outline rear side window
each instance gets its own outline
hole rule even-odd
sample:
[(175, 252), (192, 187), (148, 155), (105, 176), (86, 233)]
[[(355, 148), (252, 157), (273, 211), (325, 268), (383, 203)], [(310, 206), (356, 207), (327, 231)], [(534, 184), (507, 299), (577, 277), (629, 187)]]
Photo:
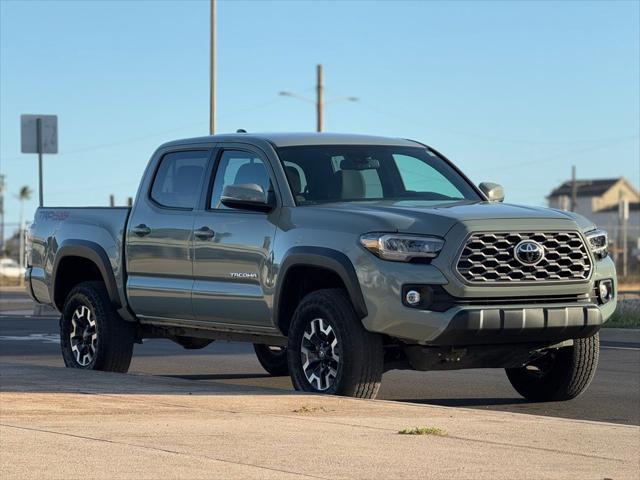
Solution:
[(209, 155), (208, 151), (185, 151), (170, 153), (164, 156), (155, 177), (151, 192), (151, 198), (162, 206), (173, 208), (193, 209), (197, 202), (203, 177), (208, 160)]

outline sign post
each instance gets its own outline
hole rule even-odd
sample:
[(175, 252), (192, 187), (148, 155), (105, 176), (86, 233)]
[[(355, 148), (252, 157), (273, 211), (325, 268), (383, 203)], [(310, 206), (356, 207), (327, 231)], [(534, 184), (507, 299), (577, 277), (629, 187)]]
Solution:
[(21, 149), (22, 153), (38, 153), (39, 182), (39, 206), (43, 207), (43, 161), (42, 157), (43, 153), (58, 154), (58, 124), (56, 115), (21, 115)]

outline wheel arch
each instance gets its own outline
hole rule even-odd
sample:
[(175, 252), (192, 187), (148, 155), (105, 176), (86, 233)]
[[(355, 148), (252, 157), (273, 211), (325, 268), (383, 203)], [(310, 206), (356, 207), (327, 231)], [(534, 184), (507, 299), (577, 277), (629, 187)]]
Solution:
[[(119, 297), (116, 280), (107, 254), (103, 248), (95, 242), (84, 240), (66, 240), (58, 249), (52, 270), (51, 299), (56, 307), (61, 310), (68, 293), (74, 286), (83, 281), (96, 280), (101, 280), (105, 285), (110, 301), (118, 308), (123, 306)], [(87, 271), (79, 272), (73, 272), (71, 277), (68, 276), (68, 269), (79, 266), (88, 266), (93, 265)]]
[[(366, 317), (368, 313), (355, 269), (349, 258), (343, 253), (330, 248), (298, 246), (300, 247), (293, 247), (287, 251), (280, 266), (275, 288), (273, 322), (286, 335), (290, 318), (295, 307), (291, 308), (290, 288), (292, 274), (300, 269), (312, 269), (316, 271), (323, 271), (333, 279), (339, 279), (348, 296), (356, 314), (359, 319)], [(314, 289), (326, 288), (326, 285), (319, 285)]]

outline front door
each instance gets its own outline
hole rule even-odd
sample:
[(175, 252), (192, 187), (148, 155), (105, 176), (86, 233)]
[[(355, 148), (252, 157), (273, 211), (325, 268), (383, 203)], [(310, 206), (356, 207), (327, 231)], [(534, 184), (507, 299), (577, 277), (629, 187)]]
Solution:
[(154, 178), (142, 186), (128, 224), (127, 241), (127, 291), (130, 305), (136, 314), (142, 318), (157, 319), (177, 319), (194, 320), (191, 302), (191, 292), (193, 284), (193, 269), (192, 258), (194, 217), (210, 156), (210, 150), (189, 150), (166, 153), (160, 160), (155, 172), (146, 172)]
[(199, 321), (223, 325), (270, 329), (271, 323), (270, 309), (273, 293), (272, 259), (271, 254), (276, 228), (274, 219), (277, 214), (277, 209), (269, 213), (265, 213), (228, 208), (220, 203), (221, 194), (225, 185), (240, 184), (257, 184), (274, 196), (269, 165), (263, 156), (257, 151), (230, 148), (219, 151), (213, 183), (204, 210), (197, 214), (194, 225), (194, 231), (197, 235), (194, 240), (194, 281), (192, 299), (195, 317)]

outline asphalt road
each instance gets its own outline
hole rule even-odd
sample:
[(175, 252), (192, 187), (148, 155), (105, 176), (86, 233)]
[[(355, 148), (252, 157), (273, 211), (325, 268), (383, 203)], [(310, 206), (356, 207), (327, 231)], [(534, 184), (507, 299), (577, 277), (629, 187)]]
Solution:
[[(640, 344), (608, 344), (604, 341), (601, 351), (599, 370), (589, 390), (579, 398), (566, 402), (530, 403), (520, 398), (510, 385), (502, 370), (483, 369), (441, 372), (392, 371), (384, 374), (382, 387), (378, 398), (396, 401), (507, 411), (588, 420), (640, 425)], [(178, 377), (200, 382), (220, 382), (268, 387), (287, 390), (292, 388), (288, 377), (270, 377), (264, 372), (255, 358), (251, 345), (227, 342), (215, 342), (202, 350), (188, 351), (168, 340), (145, 340), (144, 345), (136, 345), (130, 373)], [(9, 297), (3, 294), (3, 311), (0, 315), (0, 361), (62, 366), (59, 348), (57, 321), (54, 317), (29, 317), (16, 310), (22, 306), (19, 295)], [(10, 309), (7, 301), (16, 303)]]

